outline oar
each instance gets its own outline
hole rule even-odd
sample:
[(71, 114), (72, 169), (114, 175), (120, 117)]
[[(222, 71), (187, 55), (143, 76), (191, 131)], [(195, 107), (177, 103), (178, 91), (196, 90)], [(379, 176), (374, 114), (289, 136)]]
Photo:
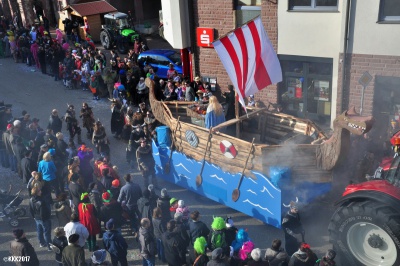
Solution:
[(211, 139), (212, 126), (209, 130), (209, 133), (207, 142), (203, 158), (203, 160), (200, 173), (199, 174), (198, 176), (197, 174), (196, 180), (196, 184), (197, 186), (201, 186), (202, 182), (202, 174), (204, 167), (205, 163), (205, 159), (209, 143)]
[[(172, 157), (174, 142), (173, 140), (170, 146), (170, 153), (168, 161), (164, 167), (164, 172), (165, 174), (169, 174), (170, 170), (170, 164)], [(180, 117), (179, 115), (178, 117), (176, 126), (175, 131), (172, 132), (172, 137), (173, 135), (175, 142), (176, 140), (176, 132), (178, 128)]]
[(246, 160), (245, 164), (243, 168), (239, 182), (237, 188), (233, 190), (232, 195), (232, 199), (235, 203), (237, 201), (240, 196), (240, 192), (239, 189), (241, 185), (242, 181), (244, 177), (244, 173), (247, 166), (248, 160), (250, 156), (253, 149), (253, 146), (255, 138), (252, 139), (251, 147)]

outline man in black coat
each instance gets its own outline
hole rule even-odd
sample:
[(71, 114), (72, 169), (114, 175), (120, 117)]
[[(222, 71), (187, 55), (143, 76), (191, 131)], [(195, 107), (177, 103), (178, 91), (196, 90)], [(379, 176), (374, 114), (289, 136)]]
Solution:
[(27, 184), (31, 176), (31, 174), (32, 172), (37, 170), (37, 167), (35, 162), (31, 159), (32, 155), (32, 150), (26, 150), (24, 156), (24, 157), (21, 161), (21, 165), (22, 177), (24, 184)]
[(82, 194), (84, 191), (82, 187), (78, 182), (79, 178), (79, 175), (75, 173), (71, 176), (71, 177), (69, 185), (69, 191), (71, 199), (74, 205), (73, 211), (77, 213), (78, 213), (78, 206), (80, 202), (80, 198)]
[(39, 46), (39, 50), (37, 54), (38, 59), (40, 64), (42, 74), (46, 74), (46, 54), (43, 46)]
[[(32, 266), (36, 266), (40, 264), (36, 253), (33, 247), (29, 242), (23, 230), (24, 229), (14, 229), (13, 232), (15, 239), (11, 241), (10, 246), (10, 252), (12, 256), (25, 257), (29, 257), (29, 261), (26, 261), (22, 263), (16, 263), (16, 265)], [(5, 260), (8, 257), (4, 257)]]
[[(47, 128), (51, 128), (55, 134), (59, 132), (61, 132), (62, 128), (62, 121), (58, 115), (58, 111), (57, 109), (53, 109), (49, 118), (49, 122)], [(58, 70), (58, 65), (57, 68)]]
[(164, 228), (166, 228), (166, 226), (169, 220), (171, 220), (171, 213), (169, 209), (170, 207), (170, 202), (171, 198), (168, 194), (168, 192), (166, 188), (164, 188), (161, 190), (161, 194), (160, 196), (157, 200), (157, 208), (158, 206), (161, 210), (162, 214), (161, 218), (161, 222)]
[(200, 213), (196, 210), (197, 211), (193, 211), (190, 215), (189, 228), (189, 232), (191, 240), (191, 244), (192, 246), (197, 238), (202, 236), (206, 238), (207, 239), (210, 232), (210, 230), (207, 226), (206, 224), (201, 221), (200, 220)]
[(51, 148), (55, 148), (57, 144), (57, 139), (54, 135), (53, 129), (49, 128), (47, 130), (46, 128), (46, 133), (43, 138), (44, 139), (44, 143), (48, 145), (49, 149)]
[(304, 242), (304, 236), (305, 232), (302, 225), (298, 211), (298, 207), (295, 202), (291, 201), (290, 204), (290, 209), (285, 215), (282, 221), (282, 228), (284, 232), (285, 238), (285, 249), (289, 256), (290, 256), (299, 249), (300, 243)]
[(151, 175), (152, 179), (152, 184), (156, 187), (158, 187), (158, 182), (156, 178), (155, 171), (155, 163), (154, 159), (152, 155), (152, 148), (149, 144), (148, 146), (146, 139), (142, 138), (138, 141), (140, 142), (140, 146), (138, 147), (136, 151), (136, 155), (138, 167), (141, 172), (142, 176), (144, 180), (144, 186), (147, 188), (149, 184), (149, 178)]
[(174, 230), (176, 226), (176, 221), (172, 220), (167, 223), (167, 231), (163, 233), (162, 238), (162, 243), (164, 248), (165, 256), (167, 262), (169, 266), (180, 266), (186, 264), (186, 257), (183, 257), (182, 254), (185, 254), (185, 247), (183, 241), (179, 235), (179, 233)]

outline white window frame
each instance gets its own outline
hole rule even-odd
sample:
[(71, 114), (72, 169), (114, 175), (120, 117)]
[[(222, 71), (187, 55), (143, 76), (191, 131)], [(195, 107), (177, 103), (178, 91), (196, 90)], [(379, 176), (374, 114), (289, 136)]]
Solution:
[(385, 0), (380, 0), (379, 13), (378, 22), (389, 22), (387, 23), (393, 22), (400, 23), (400, 14), (397, 16), (385, 16), (383, 12), (384, 12), (384, 10)]
[(291, 7), (289, 2), (291, 1), (289, 0), (288, 1), (288, 10), (291, 11), (338, 11), (338, 4), (340, 0), (336, 0), (336, 6), (317, 6), (316, 4), (316, 0), (311, 0), (311, 5), (309, 6), (295, 6)]

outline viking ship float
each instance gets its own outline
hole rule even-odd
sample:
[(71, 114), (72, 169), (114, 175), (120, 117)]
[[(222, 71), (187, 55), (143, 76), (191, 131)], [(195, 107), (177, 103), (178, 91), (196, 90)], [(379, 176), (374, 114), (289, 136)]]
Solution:
[[(345, 158), (350, 146), (350, 134), (361, 135), (369, 131), (373, 122), (372, 117), (362, 117), (350, 110), (336, 117), (333, 124), (333, 134), (329, 137), (312, 121), (273, 111), (268, 108), (255, 108), (245, 115), (225, 122), (209, 130), (200, 126), (202, 117), (189, 108), (195, 102), (162, 102), (155, 98), (153, 81), (147, 77), (146, 83), (149, 88), (149, 98), (152, 111), (156, 119), (168, 128), (171, 144), (163, 145), (154, 140), (152, 145), (157, 177), (170, 182), (232, 208), (278, 228), (281, 226), (281, 215), (287, 209), (282, 205), (296, 198), (306, 205), (331, 190), (333, 169)], [(241, 135), (237, 137), (222, 133), (224, 128), (237, 124)]]

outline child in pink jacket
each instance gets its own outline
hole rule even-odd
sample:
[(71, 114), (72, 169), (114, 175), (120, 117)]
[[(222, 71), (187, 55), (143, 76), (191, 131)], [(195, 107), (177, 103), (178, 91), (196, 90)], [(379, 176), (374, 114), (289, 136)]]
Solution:
[(183, 200), (179, 200), (178, 203), (178, 208), (176, 209), (176, 213), (182, 213), (182, 221), (185, 223), (187, 223), (189, 218), (190, 211), (189, 209), (185, 204)]

